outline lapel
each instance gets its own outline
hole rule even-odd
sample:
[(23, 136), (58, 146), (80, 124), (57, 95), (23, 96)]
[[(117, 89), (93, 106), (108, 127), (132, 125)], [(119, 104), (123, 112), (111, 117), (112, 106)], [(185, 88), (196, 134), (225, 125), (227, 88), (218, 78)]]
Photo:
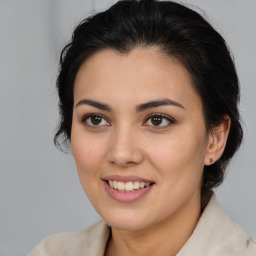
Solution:
[(252, 241), (248, 235), (242, 228), (231, 221), (217, 202), (215, 194), (213, 194), (208, 204), (204, 210), (198, 223), (191, 236), (183, 247), (180, 251), (176, 256), (190, 256), (192, 255), (203, 256), (256, 256), (256, 249), (255, 245)]
[[(209, 202), (204, 210), (196, 227), (188, 240), (176, 256), (256, 256), (256, 247), (244, 229), (232, 222), (217, 202), (215, 194), (213, 194)], [(104, 256), (105, 249), (110, 233), (110, 229), (104, 221), (100, 221), (87, 229), (81, 232), (80, 238), (74, 242), (74, 253), (71, 255), (80, 256)]]

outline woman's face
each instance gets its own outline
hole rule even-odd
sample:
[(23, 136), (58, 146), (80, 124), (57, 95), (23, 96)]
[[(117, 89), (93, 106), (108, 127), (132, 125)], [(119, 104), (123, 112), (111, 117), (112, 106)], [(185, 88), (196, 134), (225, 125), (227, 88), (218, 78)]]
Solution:
[(186, 69), (177, 61), (163, 55), (153, 48), (136, 48), (128, 54), (122, 55), (110, 49), (99, 52), (88, 59), (80, 68), (75, 81), (74, 94), (74, 104), (71, 137), (72, 152), (75, 159), (81, 184), (90, 201), (98, 212), (109, 225), (116, 228), (134, 230), (146, 228), (180, 215), (189, 216), (195, 207), (200, 205), (200, 191), (203, 168), (207, 158), (208, 135), (205, 129), (201, 100), (193, 88), (190, 77)]

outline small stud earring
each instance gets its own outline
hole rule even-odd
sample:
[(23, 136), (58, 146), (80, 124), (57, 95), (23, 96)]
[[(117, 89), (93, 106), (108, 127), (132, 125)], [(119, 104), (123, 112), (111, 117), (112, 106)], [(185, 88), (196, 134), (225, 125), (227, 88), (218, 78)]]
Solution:
[(211, 164), (215, 161), (214, 160), (213, 158), (210, 158), (210, 162)]

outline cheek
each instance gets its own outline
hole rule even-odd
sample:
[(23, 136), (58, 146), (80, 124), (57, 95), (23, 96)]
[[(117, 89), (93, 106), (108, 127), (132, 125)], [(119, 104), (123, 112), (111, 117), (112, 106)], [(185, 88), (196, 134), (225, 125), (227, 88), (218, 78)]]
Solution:
[(88, 140), (87, 140), (85, 145), (81, 140), (77, 143), (72, 143), (72, 152), (76, 162), (79, 167), (82, 167), (82, 169), (88, 169), (87, 167), (94, 165), (97, 162), (95, 161), (98, 157), (98, 156), (100, 153), (97, 147), (92, 147)]
[(78, 172), (80, 179), (82, 179), (86, 178), (86, 180), (91, 177), (96, 175), (98, 170), (100, 169), (101, 164), (104, 157), (104, 150), (103, 143), (97, 143), (97, 140), (93, 139), (93, 137), (91, 136), (86, 136), (84, 132), (75, 127), (72, 128), (71, 139), (71, 143), (72, 153), (75, 160)]
[(159, 172), (159, 174), (167, 179), (172, 183), (178, 184), (179, 183), (188, 183), (192, 181), (198, 182), (201, 177), (204, 165), (204, 159), (206, 147), (206, 142), (204, 136), (197, 136), (197, 134), (188, 131), (183, 133), (177, 134), (161, 141), (155, 142), (152, 150), (147, 154), (150, 154), (152, 163)]
[[(202, 138), (198, 144), (198, 140), (192, 137), (188, 138), (180, 137), (176, 136), (175, 139), (165, 142), (164, 146), (156, 144), (153, 151), (151, 152), (152, 158), (151, 164), (153, 164), (155, 169), (158, 170), (159, 195), (161, 195), (158, 199), (160, 206), (163, 207), (163, 211), (168, 215), (170, 211), (174, 211), (180, 207), (192, 197), (192, 195), (199, 195), (201, 190), (201, 183), (204, 164), (204, 143)], [(167, 200), (169, 203), (165, 204)], [(159, 198), (163, 199), (159, 200)]]
[(88, 198), (93, 205), (96, 199), (97, 195), (97, 191), (99, 191), (100, 181), (101, 181), (100, 176), (100, 172), (102, 164), (102, 151), (100, 146), (96, 144), (93, 140), (89, 138), (85, 138), (83, 134), (80, 136), (77, 134), (71, 138), (72, 153), (75, 160), (78, 174), (81, 185), (84, 191)]

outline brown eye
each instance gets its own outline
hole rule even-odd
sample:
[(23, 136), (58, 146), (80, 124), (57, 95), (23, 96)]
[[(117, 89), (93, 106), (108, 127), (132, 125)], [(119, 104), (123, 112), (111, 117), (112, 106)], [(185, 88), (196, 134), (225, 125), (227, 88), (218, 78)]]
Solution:
[(162, 117), (160, 116), (155, 116), (151, 117), (151, 123), (155, 126), (159, 126), (162, 122)]
[(166, 128), (175, 123), (175, 121), (171, 118), (162, 114), (156, 114), (149, 116), (145, 122), (144, 121), (143, 126), (151, 126), (151, 127), (160, 129), (162, 128)]
[(90, 127), (95, 128), (99, 128), (105, 126), (110, 126), (111, 124), (102, 116), (98, 114), (90, 114), (86, 115), (86, 116), (82, 118), (81, 122), (87, 126)]
[(94, 125), (99, 125), (101, 123), (102, 119), (102, 117), (98, 116), (92, 116), (91, 119), (91, 123)]

